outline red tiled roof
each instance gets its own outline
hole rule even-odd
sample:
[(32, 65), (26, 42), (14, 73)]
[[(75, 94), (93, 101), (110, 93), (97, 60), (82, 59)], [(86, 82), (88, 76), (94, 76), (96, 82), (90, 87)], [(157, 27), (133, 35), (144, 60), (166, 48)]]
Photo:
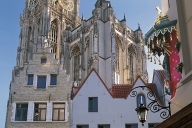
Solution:
[(79, 89), (78, 87), (73, 87), (73, 94), (76, 94)]
[(125, 100), (131, 91), (133, 87), (133, 85), (113, 85), (112, 87), (112, 91), (111, 91), (113, 98), (125, 98)]

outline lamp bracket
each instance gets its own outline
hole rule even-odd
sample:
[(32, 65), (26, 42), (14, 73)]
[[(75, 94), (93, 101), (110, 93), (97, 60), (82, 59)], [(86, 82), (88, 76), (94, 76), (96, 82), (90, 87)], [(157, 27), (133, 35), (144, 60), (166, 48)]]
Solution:
[(160, 113), (160, 117), (163, 119), (166, 119), (170, 117), (171, 116), (170, 103), (170, 101), (168, 106), (164, 106), (163, 103), (162, 105), (159, 99), (158, 100), (155, 94), (151, 88), (146, 86), (139, 86), (134, 88), (133, 88), (130, 93), (131, 98), (132, 97), (136, 97), (137, 95), (137, 91), (135, 89), (141, 88), (142, 90), (144, 89), (148, 90), (147, 94), (147, 98), (151, 101), (147, 106), (148, 110), (149, 108), (151, 112), (155, 113), (161, 111), (163, 112)]

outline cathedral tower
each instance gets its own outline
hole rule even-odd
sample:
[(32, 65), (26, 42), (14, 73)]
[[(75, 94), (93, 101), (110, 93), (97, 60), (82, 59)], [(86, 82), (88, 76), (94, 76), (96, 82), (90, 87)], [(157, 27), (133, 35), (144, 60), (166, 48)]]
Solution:
[(17, 66), (19, 67), (23, 67), (23, 65), (33, 58), (33, 54), (36, 53), (51, 53), (56, 54), (54, 58), (58, 60), (59, 64), (61, 60), (62, 50), (61, 46), (63, 41), (62, 34), (62, 33), (65, 29), (67, 25), (71, 30), (80, 24), (80, 18), (78, 17), (79, 9), (79, 0), (75, 0), (71, 1), (67, 0), (26, 0), (26, 5), (22, 15), (21, 14), (20, 21), (21, 28), (20, 39), (20, 44), (18, 48), (17, 59)]
[(7, 111), (6, 124), (6, 128), (20, 128), (18, 127), (33, 128), (42, 127), (51, 128), (55, 127), (60, 128), (70, 128), (70, 95), (72, 84), (70, 77), (63, 68), (62, 62), (63, 52), (63, 33), (66, 27), (72, 30), (82, 22), (78, 16), (79, 10), (79, 0), (26, 0), (25, 4), (25, 8), (22, 15), (20, 17), (20, 24), (21, 28), (19, 45), (17, 51), (16, 65), (12, 73), (12, 80), (10, 84), (10, 90)]

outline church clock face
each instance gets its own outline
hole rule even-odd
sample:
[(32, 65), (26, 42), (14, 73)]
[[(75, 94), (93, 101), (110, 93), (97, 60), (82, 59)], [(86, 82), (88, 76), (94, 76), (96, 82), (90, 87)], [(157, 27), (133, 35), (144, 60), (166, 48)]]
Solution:
[(39, 2), (39, 0), (28, 0), (28, 8), (31, 10), (35, 8)]

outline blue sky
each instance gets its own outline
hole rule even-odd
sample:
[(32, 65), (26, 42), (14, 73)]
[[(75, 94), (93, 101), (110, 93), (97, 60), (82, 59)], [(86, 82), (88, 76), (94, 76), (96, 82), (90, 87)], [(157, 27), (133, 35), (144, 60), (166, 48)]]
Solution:
[[(23, 12), (25, 0), (1, 0), (0, 9), (0, 61), (1, 59), (0, 68), (0, 82), (1, 80), (0, 87), (0, 102), (1, 100), (0, 107), (1, 111), (0, 112), (0, 128), (3, 128), (5, 123), (6, 111), (7, 102), (8, 98), (10, 81), (11, 81), (12, 70), (16, 64), (16, 53), (19, 42), (20, 24), (19, 26), (20, 14)], [(160, 0), (111, 0), (111, 3), (117, 18), (120, 20), (123, 19), (124, 14), (125, 12), (127, 25), (128, 26), (133, 30), (136, 30), (138, 27), (138, 23), (140, 24), (144, 34), (153, 26), (155, 21), (157, 17), (157, 12), (155, 9), (156, 6), (162, 7), (161, 6)], [(88, 19), (92, 14), (92, 10), (94, 9), (94, 5), (96, 1), (97, 0), (80, 0), (80, 17), (83, 13), (84, 17), (84, 18)], [(162, 69), (160, 68), (162, 67), (157, 64), (155, 65), (149, 62), (147, 62), (148, 67), (148, 71), (150, 79), (152, 78), (153, 69)]]

